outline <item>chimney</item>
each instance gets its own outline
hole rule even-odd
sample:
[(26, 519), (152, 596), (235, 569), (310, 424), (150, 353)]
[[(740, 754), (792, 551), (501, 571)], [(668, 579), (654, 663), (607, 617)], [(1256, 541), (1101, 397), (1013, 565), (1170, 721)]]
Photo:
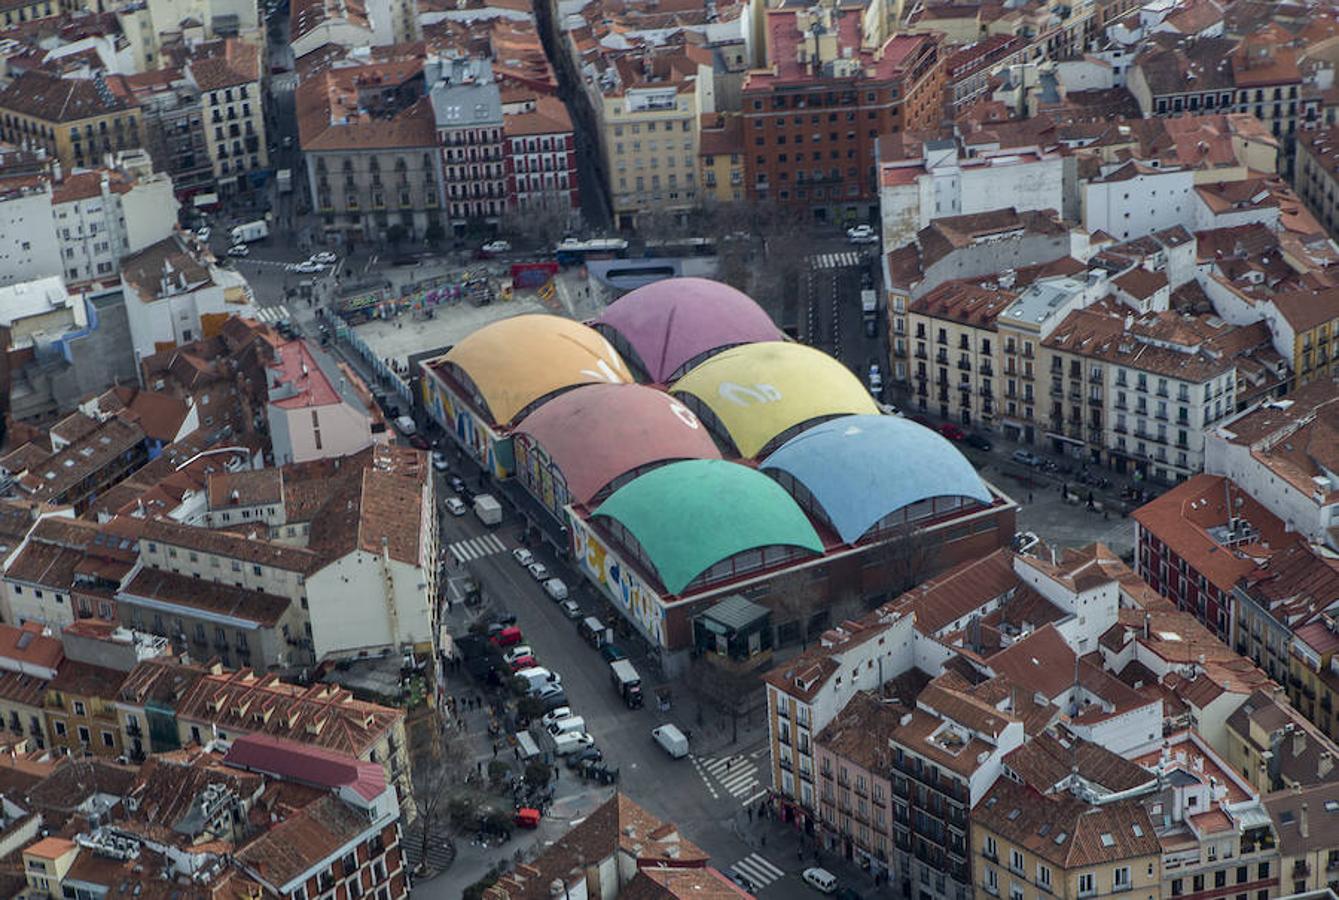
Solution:
[(1332, 754), (1327, 751), (1320, 754), (1318, 765), (1318, 779), (1324, 779), (1334, 769), (1334, 759)]
[(1308, 803), (1304, 801), (1300, 806), (1299, 827), (1299, 834), (1304, 839), (1309, 838), (1309, 826)]
[(1293, 733), (1293, 743), (1292, 752), (1294, 757), (1299, 757), (1305, 752), (1306, 746), (1306, 736), (1303, 731), (1299, 730)]
[(1149, 641), (1151, 634), (1151, 613), (1146, 611), (1144, 617), (1144, 639)]

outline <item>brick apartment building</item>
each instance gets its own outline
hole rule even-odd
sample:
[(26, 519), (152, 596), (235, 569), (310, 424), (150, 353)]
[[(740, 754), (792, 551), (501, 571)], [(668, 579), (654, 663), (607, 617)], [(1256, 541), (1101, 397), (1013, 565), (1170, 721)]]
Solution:
[(767, 10), (766, 33), (769, 68), (748, 73), (741, 93), (744, 124), (745, 181), (749, 198), (811, 207), (815, 220), (877, 219), (879, 214), (878, 139), (903, 131), (934, 127), (940, 123), (945, 79), (941, 56), (941, 38), (935, 34), (895, 34), (876, 48), (864, 48), (859, 17), (825, 2), (810, 8), (791, 7)]

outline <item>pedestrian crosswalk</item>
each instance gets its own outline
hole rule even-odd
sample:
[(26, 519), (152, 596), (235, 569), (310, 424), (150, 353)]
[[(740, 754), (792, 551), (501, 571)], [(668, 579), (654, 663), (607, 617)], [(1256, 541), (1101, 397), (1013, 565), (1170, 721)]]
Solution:
[(758, 762), (768, 751), (766, 746), (750, 753), (716, 757), (692, 757), (693, 763), (713, 799), (719, 798), (722, 792), (739, 800), (742, 806), (749, 806), (766, 796), (767, 788), (761, 783)]
[(859, 266), (861, 264), (860, 253), (852, 250), (817, 254), (810, 257), (813, 269), (830, 269)]
[(261, 322), (268, 323), (274, 323), (290, 318), (290, 313), (286, 305), (281, 304), (277, 306), (258, 308), (256, 316)]
[(733, 864), (732, 868), (735, 873), (742, 875), (752, 884), (754, 892), (785, 876), (785, 872), (757, 853), (752, 853)]
[(507, 549), (502, 540), (494, 534), (490, 533), (478, 537), (454, 542), (447, 547), (458, 564), (503, 552)]

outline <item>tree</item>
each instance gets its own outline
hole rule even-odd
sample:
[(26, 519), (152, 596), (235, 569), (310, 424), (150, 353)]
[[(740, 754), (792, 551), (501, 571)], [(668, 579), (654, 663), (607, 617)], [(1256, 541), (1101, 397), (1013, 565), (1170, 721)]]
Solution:
[(419, 859), (426, 862), (433, 837), (448, 839), (455, 809), (466, 798), (462, 796), (466, 776), (469, 770), (469, 748), (460, 732), (451, 729), (442, 737), (435, 753), (418, 759), (413, 768), (413, 796), (418, 815), (417, 825), (421, 828), (419, 835), (421, 841)]
[(572, 230), (572, 212), (555, 204), (529, 204), (524, 207), (509, 210), (498, 222), (498, 233), (517, 239), (522, 243), (551, 248)]
[(762, 683), (754, 670), (725, 664), (719, 665), (704, 657), (699, 657), (691, 663), (683, 679), (685, 684), (706, 704), (713, 707), (730, 718), (732, 732), (731, 743), (738, 742), (738, 719), (750, 712), (759, 698)]
[(389, 226), (386, 230), (386, 240), (393, 246), (397, 246), (408, 236), (408, 232), (404, 225), (396, 223)]
[(444, 242), (446, 235), (445, 230), (441, 224), (437, 223), (433, 223), (426, 228), (425, 233), (425, 241), (431, 245), (439, 245)]
[(523, 778), (528, 785), (537, 789), (545, 787), (548, 783), (552, 773), (550, 767), (541, 760), (535, 759), (526, 765)]
[(897, 527), (888, 539), (871, 549), (870, 559), (877, 565), (883, 582), (891, 597), (896, 597), (919, 584), (935, 572), (938, 543), (922, 528), (908, 524)]

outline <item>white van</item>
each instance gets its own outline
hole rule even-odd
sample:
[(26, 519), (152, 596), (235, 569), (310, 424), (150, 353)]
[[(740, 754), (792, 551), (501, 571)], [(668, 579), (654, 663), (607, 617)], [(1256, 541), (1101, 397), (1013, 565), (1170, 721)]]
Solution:
[(395, 419), (395, 425), (400, 432), (406, 436), (413, 436), (416, 432), (416, 426), (413, 418), (407, 415), (403, 415)]
[(515, 676), (524, 679), (528, 684), (528, 692), (533, 694), (550, 685), (561, 686), (561, 678), (558, 674), (543, 667), (531, 667), (516, 672)]
[(585, 731), (585, 725), (584, 718), (580, 716), (569, 716), (569, 717), (552, 722), (547, 727), (548, 732), (555, 737), (565, 733)]
[(823, 894), (833, 894), (837, 887), (837, 878), (826, 870), (820, 867), (812, 867), (805, 870), (802, 876), (805, 882)]
[(689, 751), (688, 739), (675, 725), (667, 723), (652, 730), (653, 739), (673, 758), (677, 759), (685, 757)]
[(567, 732), (554, 738), (554, 752), (556, 756), (565, 756), (589, 746), (593, 746), (594, 740), (592, 736), (583, 732)]

